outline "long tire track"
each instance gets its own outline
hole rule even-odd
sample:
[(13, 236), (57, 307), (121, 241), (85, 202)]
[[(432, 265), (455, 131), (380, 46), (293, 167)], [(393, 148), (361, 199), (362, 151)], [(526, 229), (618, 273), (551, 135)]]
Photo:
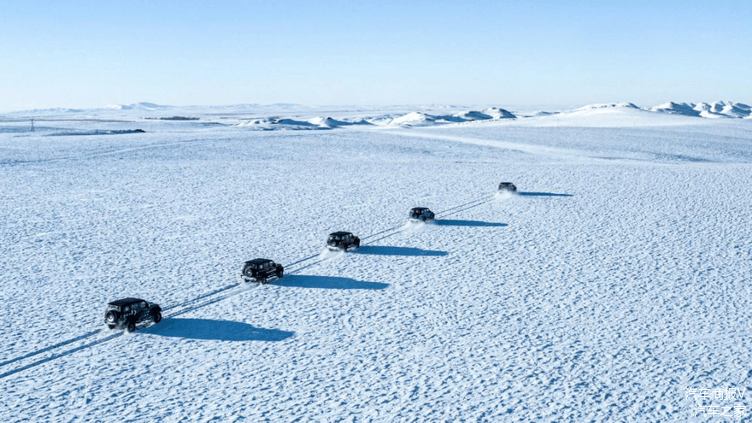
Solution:
[(65, 357), (77, 352), (114, 339), (123, 335), (123, 332), (118, 332), (108, 336), (91, 342), (74, 348), (60, 353), (56, 353), (48, 357), (9, 371), (0, 374), (0, 379), (4, 378), (39, 365), (47, 363), (59, 358)]
[[(45, 353), (52, 352), (49, 356), (0, 374), (0, 379), (7, 377), (32, 368), (115, 339), (123, 335), (123, 331), (110, 334), (101, 328), (82, 335), (0, 363), (1, 367), (34, 357)], [(239, 287), (241, 283), (234, 283), (187, 300), (182, 303), (165, 307), (163, 311), (175, 310), (165, 315), (164, 319), (174, 318), (183, 314), (203, 308), (249, 291), (249, 289), (233, 290), (233, 288)], [(321, 258), (321, 254), (314, 254), (298, 260), (285, 266), (288, 274), (296, 274), (303, 270), (314, 266), (326, 261), (331, 258)], [(478, 198), (436, 213), (436, 217), (453, 215), (479, 206), (494, 201), (495, 195)], [(405, 224), (387, 228), (361, 238), (361, 240), (370, 240), (362, 244), (372, 244), (380, 240), (391, 237), (405, 230)], [(53, 352), (63, 347), (85, 340), (102, 333), (108, 333), (105, 337), (91, 341), (62, 352)], [(378, 239), (370, 239), (378, 236)], [(312, 260), (316, 261), (305, 264)]]
[(24, 359), (32, 357), (70, 344), (90, 337), (100, 333), (103, 329), (99, 329), (79, 336), (53, 345), (24, 355), (4, 362), (0, 363), (0, 367), (2, 367)]
[(200, 300), (217, 294), (228, 290), (233, 288), (237, 286), (237, 284), (231, 284), (205, 294), (203, 294), (195, 298), (186, 301), (182, 303), (163, 308), (161, 309), (164, 311), (170, 310), (176, 308), (183, 307), (187, 305)]
[(72, 156), (55, 157), (42, 159), (24, 160), (20, 160), (0, 162), (0, 166), (6, 166), (31, 165), (49, 163), (73, 160), (84, 160), (92, 158), (115, 155), (137, 151), (178, 146), (186, 144), (194, 144), (206, 142), (222, 141), (226, 139), (218, 139), (199, 138), (182, 141), (165, 143), (160, 143), (144, 144), (131, 147), (114, 149), (86, 154), (82, 155)]

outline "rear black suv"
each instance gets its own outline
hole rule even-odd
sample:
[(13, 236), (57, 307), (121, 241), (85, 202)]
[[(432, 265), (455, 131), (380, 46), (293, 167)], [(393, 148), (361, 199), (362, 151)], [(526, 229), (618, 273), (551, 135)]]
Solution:
[(415, 207), (410, 210), (409, 215), (409, 219), (415, 221), (419, 220), (424, 222), (432, 220), (435, 218), (435, 214), (429, 209), (424, 207)]
[(258, 258), (248, 261), (246, 261), (242, 270), (241, 279), (246, 282), (254, 281), (262, 284), (267, 283), (270, 278), (282, 279), (284, 272), (283, 265), (277, 264), (273, 260)]
[(330, 249), (347, 251), (350, 247), (359, 248), (360, 246), (360, 239), (351, 233), (349, 232), (339, 231), (341, 232), (335, 232), (330, 234), (327, 240), (326, 244)]
[(516, 186), (513, 183), (509, 182), (501, 182), (499, 185), (498, 191), (502, 192), (506, 192), (515, 193), (517, 190)]
[(108, 303), (105, 315), (105, 322), (111, 330), (112, 329), (125, 327), (128, 332), (132, 332), (136, 330), (136, 325), (143, 322), (150, 321), (158, 323), (162, 320), (161, 307), (156, 304), (150, 304), (142, 299), (134, 298), (126, 298)]

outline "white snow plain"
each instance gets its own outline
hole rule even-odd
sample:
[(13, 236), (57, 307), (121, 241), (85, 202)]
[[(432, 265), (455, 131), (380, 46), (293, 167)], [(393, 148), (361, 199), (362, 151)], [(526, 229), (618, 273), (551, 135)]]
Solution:
[[(480, 121), (416, 127), (340, 124), (364, 118), (346, 114), (316, 123), (335, 129), (323, 131), (256, 131), (240, 124), (256, 119), (267, 124), (274, 121), (253, 113), (195, 112), (197, 122), (142, 119), (150, 113), (176, 114), (153, 106), (114, 108), (92, 116), (57, 110), (35, 115), (35, 133), (29, 132), (29, 119), (17, 114), (0, 116), (0, 340), (0, 416), (9, 421), (195, 421), (248, 419), (254, 421), (703, 421), (686, 389), (742, 388), (744, 399), (706, 401), (704, 405), (745, 406), (751, 411), (752, 228), (752, 120), (703, 119), (651, 112), (628, 105), (583, 108), (571, 112), (517, 119), (485, 118)], [(163, 305), (164, 321), (129, 334), (107, 329), (102, 322), (105, 303), (130, 295)], [(242, 262), (260, 256), (285, 264), (287, 276), (267, 285), (237, 284)], [(339, 230), (353, 231), (365, 244), (358, 252), (322, 254), (326, 234)], [(435, 224), (407, 224), (406, 212), (413, 206), (428, 206), (439, 215)], [(506, 198), (494, 193), (499, 181), (515, 182), (520, 193)], [(448, 110), (444, 116), (473, 116), (464, 110)], [(313, 117), (285, 116), (301, 123)]]

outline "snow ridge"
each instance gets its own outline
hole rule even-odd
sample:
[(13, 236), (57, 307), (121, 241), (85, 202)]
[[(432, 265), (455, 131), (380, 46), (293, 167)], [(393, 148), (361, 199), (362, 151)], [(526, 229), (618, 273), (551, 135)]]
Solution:
[(312, 130), (331, 129), (348, 126), (361, 125), (395, 126), (400, 127), (425, 126), (440, 124), (460, 123), (476, 121), (507, 119), (516, 119), (515, 115), (504, 109), (493, 107), (479, 111), (473, 110), (447, 115), (434, 115), (418, 111), (411, 112), (396, 116), (383, 116), (367, 118), (348, 118), (316, 117), (309, 119), (272, 117), (255, 119), (237, 124), (236, 126), (258, 130), (276, 130), (280, 129), (291, 130)]
[(141, 110), (145, 111), (164, 110), (172, 108), (172, 106), (163, 105), (159, 105), (154, 103), (144, 102), (141, 102), (128, 105), (118, 104), (105, 106), (104, 109), (109, 110)]
[(718, 101), (710, 103), (681, 103), (669, 102), (660, 104), (651, 108), (650, 111), (664, 113), (688, 116), (708, 118), (749, 118), (752, 113), (752, 109), (749, 105), (728, 101)]
[(352, 118), (334, 119), (330, 117), (315, 117), (311, 119), (301, 120), (290, 118), (270, 117), (268, 118), (260, 118), (240, 123), (234, 126), (256, 130), (323, 130), (355, 125), (369, 125), (373, 124), (364, 119)]
[(412, 112), (389, 120), (386, 124), (394, 126), (410, 126), (435, 124), (458, 123), (487, 120), (514, 119), (518, 117), (506, 110), (500, 108), (492, 107), (481, 110), (483, 111), (471, 110), (457, 113), (450, 115), (432, 115), (421, 112)]
[(623, 102), (619, 102), (617, 103), (593, 104), (584, 106), (573, 110), (573, 112), (589, 111), (603, 109), (641, 109), (633, 103)]

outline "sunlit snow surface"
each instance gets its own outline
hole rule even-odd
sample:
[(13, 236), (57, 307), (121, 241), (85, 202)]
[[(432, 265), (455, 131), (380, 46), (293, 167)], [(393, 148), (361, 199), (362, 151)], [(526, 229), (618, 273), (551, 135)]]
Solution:
[[(251, 421), (457, 421), (633, 421), (694, 419), (696, 400), (686, 398), (686, 389), (743, 388), (745, 399), (708, 401), (707, 405), (752, 407), (752, 333), (752, 120), (690, 118), (623, 107), (617, 110), (581, 110), (551, 116), (407, 128), (354, 125), (323, 131), (255, 131), (229, 124), (214, 115), (190, 122), (144, 120), (131, 116), (92, 120), (69, 117), (37, 122), (34, 134), (20, 116), (0, 120), (0, 414), (6, 420), (172, 421), (247, 418)], [(162, 304), (165, 321), (130, 334), (108, 330), (102, 323), (105, 303), (129, 295)], [(242, 262), (259, 256), (285, 264), (287, 276), (267, 285), (237, 284)], [(360, 251), (330, 252), (323, 247), (328, 232), (348, 230), (364, 239)], [(407, 210), (424, 205), (438, 214), (433, 224), (407, 223)], [(502, 180), (517, 184), (518, 195), (497, 195), (495, 189)], [(101, 133), (139, 129), (147, 133)]]

